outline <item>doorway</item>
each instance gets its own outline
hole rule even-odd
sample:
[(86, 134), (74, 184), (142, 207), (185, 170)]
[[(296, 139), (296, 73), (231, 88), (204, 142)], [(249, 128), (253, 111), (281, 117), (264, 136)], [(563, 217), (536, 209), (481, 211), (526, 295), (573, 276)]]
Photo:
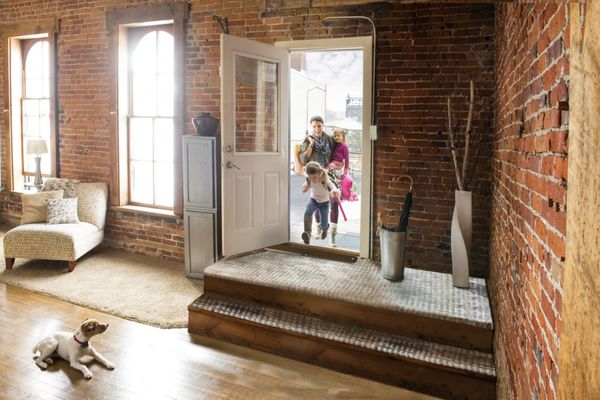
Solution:
[[(316, 110), (307, 107), (302, 114), (288, 104), (290, 85), (289, 54), (296, 52), (330, 53), (342, 52), (353, 57), (362, 56), (362, 103), (358, 100), (360, 92), (345, 92), (344, 103), (356, 107), (356, 126), (349, 126), (345, 116), (341, 122), (331, 121), (326, 127), (330, 132), (334, 127), (331, 123), (356, 131), (349, 139), (355, 141), (354, 150), (360, 147), (360, 153), (355, 155), (349, 166), (357, 181), (351, 188), (356, 198), (353, 203), (347, 202), (344, 212), (354, 219), (354, 228), (349, 222), (344, 228), (346, 234), (354, 234), (347, 240), (358, 241), (358, 248), (346, 243), (352, 255), (367, 258), (371, 257), (372, 152), (371, 131), (371, 107), (363, 106), (372, 104), (372, 37), (367, 37), (281, 42), (273, 46), (243, 38), (221, 34), (221, 99), (222, 131), (221, 156), (222, 206), (224, 210), (222, 221), (223, 256), (230, 256), (290, 241), (290, 188), (296, 188), (297, 181), (290, 182), (290, 139), (288, 114), (299, 115), (303, 125), (300, 131), (305, 135), (308, 124), (306, 115)], [(312, 96), (321, 95), (326, 106), (326, 90), (306, 90), (303, 104), (319, 104)], [(343, 75), (343, 66), (332, 64), (333, 73)], [(301, 209), (305, 207), (308, 197), (302, 201)], [(322, 251), (335, 251), (325, 246)], [(360, 82), (360, 73), (354, 79)], [(260, 127), (255, 124), (262, 120)]]
[[(290, 114), (290, 154), (293, 154), (295, 146), (300, 145), (312, 130), (309, 123), (311, 117), (317, 115), (324, 119), (324, 132), (331, 136), (336, 132), (343, 137), (348, 149), (348, 166), (340, 150), (332, 149), (332, 153), (339, 155), (344, 165), (339, 170), (344, 179), (337, 215), (331, 214), (328, 235), (324, 240), (317, 236), (317, 222), (313, 221), (311, 245), (351, 251), (356, 253), (360, 252), (361, 188), (363, 95), (363, 56), (361, 50), (310, 50), (291, 51), (290, 56), (290, 108), (295, 111)], [(304, 211), (310, 197), (310, 193), (303, 193), (300, 189), (305, 180), (305, 176), (294, 173), (293, 165), (290, 167), (290, 242), (295, 243), (303, 243), (301, 236), (304, 229)]]
[[(287, 47), (290, 52), (290, 152), (289, 206), (290, 210), (290, 243), (302, 244), (301, 235), (303, 231), (304, 210), (310, 197), (308, 193), (303, 194), (300, 188), (306, 177), (294, 173), (293, 155), (294, 146), (301, 143), (311, 130), (309, 121), (314, 114), (323, 117), (325, 132), (331, 135), (335, 129), (340, 128), (344, 130), (349, 148), (349, 163), (348, 173), (352, 181), (339, 210), (335, 248), (354, 253), (368, 259), (371, 239), (370, 223), (371, 187), (371, 141), (368, 133), (371, 119), (371, 37), (279, 42), (276, 46)], [(315, 239), (317, 225), (313, 218), (312, 238), (309, 244), (324, 250), (333, 248), (330, 242), (331, 228), (326, 239)]]

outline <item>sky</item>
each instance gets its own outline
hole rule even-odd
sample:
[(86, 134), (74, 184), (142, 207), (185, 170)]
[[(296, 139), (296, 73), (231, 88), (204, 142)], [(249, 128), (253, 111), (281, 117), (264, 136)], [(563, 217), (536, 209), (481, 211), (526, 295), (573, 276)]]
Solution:
[(363, 97), (362, 84), (363, 62), (362, 52), (357, 50), (352, 51), (333, 51), (311, 52), (306, 52), (307, 68), (306, 73), (311, 77), (327, 85), (327, 92), (326, 105), (328, 109), (340, 112), (345, 112), (345, 100), (348, 94), (352, 97)]

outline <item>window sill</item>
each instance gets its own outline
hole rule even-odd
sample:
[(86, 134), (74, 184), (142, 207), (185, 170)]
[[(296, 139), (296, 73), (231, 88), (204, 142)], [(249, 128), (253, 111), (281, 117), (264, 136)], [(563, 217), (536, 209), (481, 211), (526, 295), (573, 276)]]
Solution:
[(121, 206), (114, 206), (110, 207), (110, 211), (123, 212), (134, 214), (138, 214), (145, 215), (154, 216), (173, 219), (178, 219), (181, 217), (177, 215), (171, 210), (164, 210), (153, 208), (137, 206), (129, 205), (125, 205)]
[(10, 189), (2, 187), (0, 190), (11, 193), (12, 194), (35, 194), (40, 192), (34, 188), (24, 188)]

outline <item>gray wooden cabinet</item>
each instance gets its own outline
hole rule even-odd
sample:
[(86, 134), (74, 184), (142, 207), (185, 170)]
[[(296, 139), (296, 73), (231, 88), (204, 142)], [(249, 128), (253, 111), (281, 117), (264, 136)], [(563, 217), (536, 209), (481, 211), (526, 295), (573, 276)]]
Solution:
[(183, 136), (183, 145), (184, 237), (186, 274), (191, 277), (202, 278), (204, 269), (217, 261), (219, 257), (219, 229), (220, 215), (219, 211), (220, 185), (218, 172), (220, 168), (218, 141), (215, 137), (189, 136)]

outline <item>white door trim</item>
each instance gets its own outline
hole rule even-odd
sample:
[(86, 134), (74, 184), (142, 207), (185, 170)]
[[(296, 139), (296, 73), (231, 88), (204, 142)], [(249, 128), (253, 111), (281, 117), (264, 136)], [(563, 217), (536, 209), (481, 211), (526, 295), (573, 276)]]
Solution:
[(290, 51), (356, 50), (363, 50), (363, 105), (370, 105), (363, 108), (362, 169), (361, 196), (361, 216), (360, 257), (371, 258), (370, 245), (372, 240), (371, 199), (373, 145), (370, 136), (370, 131), (372, 116), (372, 110), (370, 106), (372, 102), (372, 36), (363, 36), (359, 37), (305, 40), (285, 41), (275, 43), (276, 46), (286, 48)]

